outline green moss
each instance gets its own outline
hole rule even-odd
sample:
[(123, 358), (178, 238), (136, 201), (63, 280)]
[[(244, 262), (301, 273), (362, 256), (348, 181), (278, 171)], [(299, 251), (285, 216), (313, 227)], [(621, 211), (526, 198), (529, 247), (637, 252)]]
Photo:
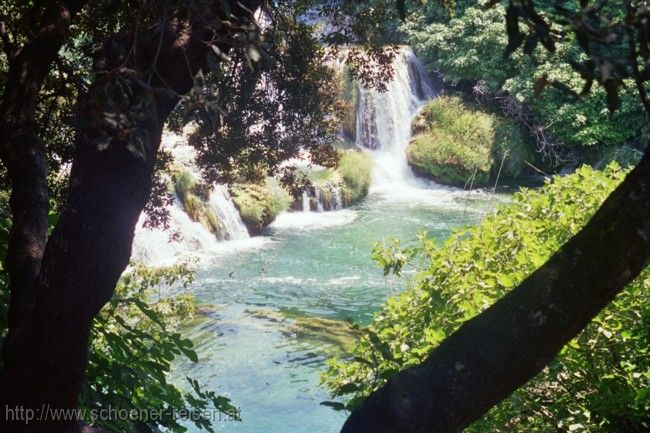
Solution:
[(342, 154), (337, 171), (341, 179), (341, 194), (344, 205), (348, 206), (356, 203), (367, 196), (371, 182), (372, 176), (372, 159), (368, 154), (358, 151), (347, 151)]
[(339, 356), (347, 354), (353, 349), (362, 333), (359, 327), (347, 321), (330, 319), (314, 316), (307, 316), (303, 314), (294, 314), (290, 311), (283, 311), (281, 312), (269, 309), (264, 309), (260, 310), (247, 310), (246, 312), (252, 317), (268, 321), (279, 325), (285, 335), (302, 340), (315, 341), (322, 343), (325, 347), (320, 347), (332, 356)]
[(187, 195), (191, 190), (196, 183), (196, 181), (193, 176), (189, 171), (183, 171), (173, 175), (174, 185), (174, 189), (181, 202), (185, 202)]
[(188, 216), (194, 221), (199, 222), (200, 220), (204, 205), (194, 194), (190, 193), (186, 193), (184, 200), (181, 200), (185, 211)]
[(297, 317), (288, 328), (288, 333), (299, 338), (306, 339), (312, 341), (319, 341), (332, 346), (337, 352), (349, 354), (355, 346), (358, 339), (361, 335), (361, 331), (356, 327), (348, 322), (311, 316)]
[(457, 97), (442, 97), (430, 102), (415, 119), (412, 126), (414, 136), (407, 149), (408, 162), (417, 173), (446, 185), (482, 187), (488, 185), (502, 167), (500, 178), (513, 178), (521, 175), (526, 168), (526, 161), (532, 161), (535, 157), (519, 127), (512, 121), (469, 108)]
[(265, 228), (274, 221), (279, 214), (290, 206), (292, 199), (288, 193), (274, 180), (269, 178), (262, 184), (249, 183), (247, 184), (235, 184), (232, 188), (232, 194), (233, 202), (240, 213), (242, 219), (251, 234), (258, 234)]
[(225, 235), (223, 225), (208, 203), (210, 194), (210, 188), (205, 184), (197, 182), (192, 174), (188, 171), (183, 171), (173, 175), (174, 185), (174, 190), (182, 204), (184, 210), (190, 219), (203, 225), (220, 240), (225, 239)]

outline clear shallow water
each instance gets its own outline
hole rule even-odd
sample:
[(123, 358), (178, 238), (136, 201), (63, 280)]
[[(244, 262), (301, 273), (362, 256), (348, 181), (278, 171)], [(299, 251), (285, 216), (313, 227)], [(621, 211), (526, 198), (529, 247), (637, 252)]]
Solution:
[[(207, 319), (196, 323), (188, 332), (197, 345), (200, 361), (196, 364), (181, 364), (177, 370), (178, 376), (190, 375), (198, 379), (208, 388), (228, 396), (241, 408), (242, 422), (222, 421), (217, 431), (248, 433), (323, 433), (338, 432), (346, 416), (319, 404), (330, 397), (319, 384), (319, 375), (324, 367), (323, 362), (336, 352), (332, 345), (320, 339), (297, 336), (291, 330), (289, 317), (318, 317), (367, 323), (386, 298), (402, 289), (401, 281), (393, 277), (384, 277), (369, 256), (375, 241), (398, 236), (404, 244), (416, 241), (416, 230), (423, 229), (436, 238), (443, 239), (457, 226), (476, 222), (500, 200), (495, 197), (472, 193), (473, 200), (466, 200), (468, 194), (438, 188), (433, 190), (419, 188), (399, 194), (404, 200), (385, 192), (371, 194), (364, 204), (350, 210), (324, 213), (299, 213), (282, 215), (272, 227), (267, 237), (234, 244), (223, 244), (221, 249), (204, 258), (195, 284), (190, 288), (200, 303), (215, 306), (209, 310)], [(199, 431), (190, 425), (190, 432)]]

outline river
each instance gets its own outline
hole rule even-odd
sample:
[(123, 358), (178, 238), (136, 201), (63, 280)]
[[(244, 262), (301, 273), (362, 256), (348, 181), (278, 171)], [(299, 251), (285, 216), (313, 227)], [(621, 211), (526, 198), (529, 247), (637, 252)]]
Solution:
[[(175, 229), (183, 233), (185, 242), (172, 246), (166, 243), (167, 233), (138, 230), (134, 257), (153, 262), (196, 256), (200, 258), (196, 282), (188, 288), (203, 307), (200, 320), (193, 321), (185, 331), (198, 347), (199, 363), (183, 362), (175, 368), (174, 379), (181, 385), (186, 374), (198, 379), (206, 388), (227, 396), (241, 409), (242, 422), (220, 421), (217, 431), (247, 433), (331, 433), (339, 431), (346, 415), (321, 405), (329, 397), (318, 381), (326, 360), (333, 356), (344, 356), (345, 338), (340, 331), (344, 320), (366, 325), (387, 297), (403, 290), (404, 282), (394, 276), (385, 277), (370, 258), (374, 242), (396, 237), (405, 245), (416, 242), (418, 230), (424, 230), (431, 236), (443, 241), (457, 226), (476, 223), (501, 200), (495, 195), (447, 188), (414, 178), (407, 166), (405, 152), (410, 136), (410, 121), (426, 100), (435, 97), (435, 93), (414, 53), (405, 47), (396, 60), (394, 78), (385, 93), (361, 89), (357, 113), (357, 146), (370, 153), (374, 161), (373, 180), (369, 196), (358, 206), (333, 212), (297, 212), (281, 214), (269, 228), (265, 236), (249, 238), (238, 215), (222, 190), (214, 190), (212, 204), (222, 219), (229, 221), (233, 241), (219, 242), (200, 224), (192, 222), (177, 204), (170, 209)], [(183, 137), (169, 136), (166, 140), (178, 142), (183, 150)], [(189, 432), (200, 431), (190, 425)]]
[(290, 324), (295, 317), (318, 317), (367, 323), (386, 298), (402, 290), (404, 284), (396, 277), (385, 277), (369, 257), (374, 242), (396, 236), (406, 244), (416, 242), (416, 230), (426, 230), (430, 235), (442, 240), (457, 226), (476, 222), (494, 204), (490, 196), (478, 195), (468, 204), (466, 193), (423, 188), (419, 200), (406, 204), (401, 200), (390, 200), (378, 193), (371, 194), (363, 204), (352, 209), (334, 212), (283, 214), (272, 227), (268, 236), (234, 243), (204, 260), (195, 283), (189, 288), (201, 304), (216, 306), (207, 312), (208, 319), (197, 322), (188, 334), (197, 344), (200, 363), (180, 365), (179, 373), (191, 375), (211, 389), (228, 396), (241, 408), (242, 422), (223, 421), (217, 431), (249, 433), (317, 432), (326, 433), (339, 431), (345, 416), (319, 404), (329, 398), (326, 390), (319, 386), (319, 375), (327, 358), (338, 353), (337, 348), (317, 334), (310, 336), (292, 334)]

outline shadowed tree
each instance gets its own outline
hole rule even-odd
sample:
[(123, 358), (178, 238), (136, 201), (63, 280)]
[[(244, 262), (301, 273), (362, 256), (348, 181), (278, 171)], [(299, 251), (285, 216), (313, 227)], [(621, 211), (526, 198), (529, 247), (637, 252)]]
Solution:
[[(112, 295), (118, 279), (128, 264), (137, 219), (151, 197), (163, 127), (173, 109), (200, 85), (206, 73), (227, 61), (232, 50), (247, 54), (233, 71), (241, 73), (265, 54), (259, 51), (261, 30), (253, 17), (260, 4), (258, 0), (125, 4), (116, 14), (92, 15), (103, 2), (19, 2), (1, 6), (0, 36), (8, 67), (1, 79), (4, 87), (0, 107), (0, 153), (11, 189), (12, 228), (6, 265), (12, 282), (8, 333), (3, 342), (3, 363), (0, 375), (0, 406), (30, 408), (75, 409), (84, 379), (89, 331), (93, 318)], [(343, 432), (459, 431), (539, 371), (555, 353), (645, 267), (650, 251), (650, 228), (644, 217), (649, 209), (650, 156), (646, 157), (606, 202), (589, 224), (546, 264), (509, 295), (463, 327), (440, 346), (423, 365), (402, 372), (352, 414)], [(587, 82), (597, 81), (607, 89), (609, 107), (615, 108), (621, 79), (626, 75), (634, 78), (644, 105), (649, 106), (645, 92), (646, 64), (648, 57), (648, 9), (642, 4), (628, 4), (621, 39), (627, 43), (626, 56), (609, 58), (598, 48), (612, 43), (611, 29), (600, 20), (608, 11), (582, 3), (581, 9), (560, 11), (593, 62), (581, 65)], [(78, 119), (73, 125), (74, 145), (51, 150), (39, 135), (38, 122), (49, 119), (43, 105), (52, 71), (67, 69), (60, 52), (70, 37), (75, 20), (84, 20), (87, 34), (96, 42), (104, 31), (111, 33), (93, 59), (92, 73), (80, 78), (76, 88)], [(536, 13), (531, 1), (512, 2), (505, 20), (513, 51), (527, 39), (552, 49), (552, 35), (543, 17)], [(47, 162), (67, 153), (71, 162), (68, 187), (59, 221), (48, 237), (47, 220), (49, 207)], [(76, 420), (26, 423), (1, 419), (2, 432), (73, 432), (93, 430)], [(347, 23), (344, 12), (364, 12), (353, 2), (335, 3), (326, 13)], [(293, 20), (310, 2), (276, 2), (266, 6), (297, 12), (286, 19)], [(351, 38), (339, 30), (325, 39), (338, 44)], [(224, 73), (218, 86), (230, 79), (235, 89), (241, 76)], [(384, 20), (386, 9), (376, 8), (370, 18)], [(360, 61), (355, 69), (362, 78), (368, 71)], [(377, 50), (376, 57), (385, 63), (390, 57)], [(524, 35), (519, 23), (526, 23), (532, 32)], [(226, 121), (235, 122), (239, 113), (235, 110)], [(295, 42), (286, 47), (286, 52), (296, 49)], [(397, 2), (399, 10), (405, 11), (404, 2)], [(354, 35), (364, 33), (352, 25)], [(225, 136), (214, 134), (216, 143)], [(290, 157), (291, 150), (277, 154)]]
[[(405, 369), (391, 378), (386, 385), (368, 397), (351, 415), (342, 429), (342, 433), (375, 433), (420, 432), (451, 433), (461, 431), (540, 372), (610, 301), (641, 273), (650, 260), (650, 225), (646, 217), (650, 209), (650, 154), (647, 150), (643, 159), (610, 196), (586, 226), (569, 241), (551, 258), (513, 290), (482, 313), (465, 323), (431, 352), (422, 364)], [(610, 8), (607, 4), (583, 1), (574, 9), (557, 6), (561, 32), (554, 34), (546, 17), (537, 12), (534, 1), (509, 2), (505, 18), (509, 42), (506, 55), (523, 46), (528, 53), (539, 43), (549, 50), (554, 50), (554, 38), (566, 36), (562, 32), (572, 32), (587, 58), (584, 62), (573, 61), (573, 66), (585, 80), (586, 93), (595, 82), (605, 87), (609, 109), (615, 111), (619, 103), (618, 92), (624, 79), (631, 78), (635, 84), (642, 104), (650, 116), (650, 106), (646, 91), (649, 63), (650, 10), (645, 2), (630, 2)], [(557, 85), (543, 76), (534, 85), (540, 90), (549, 85)]]

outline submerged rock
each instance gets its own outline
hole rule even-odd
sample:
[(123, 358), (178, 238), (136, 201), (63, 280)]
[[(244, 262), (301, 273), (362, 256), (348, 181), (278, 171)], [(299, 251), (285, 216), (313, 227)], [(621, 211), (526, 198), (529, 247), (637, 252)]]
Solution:
[(356, 343), (362, 332), (358, 326), (347, 321), (330, 319), (316, 316), (298, 315), (289, 313), (285, 313), (269, 309), (264, 309), (260, 310), (247, 310), (247, 315), (268, 321), (279, 326), (282, 333), (287, 337), (324, 344), (327, 348), (328, 355), (349, 353)]

